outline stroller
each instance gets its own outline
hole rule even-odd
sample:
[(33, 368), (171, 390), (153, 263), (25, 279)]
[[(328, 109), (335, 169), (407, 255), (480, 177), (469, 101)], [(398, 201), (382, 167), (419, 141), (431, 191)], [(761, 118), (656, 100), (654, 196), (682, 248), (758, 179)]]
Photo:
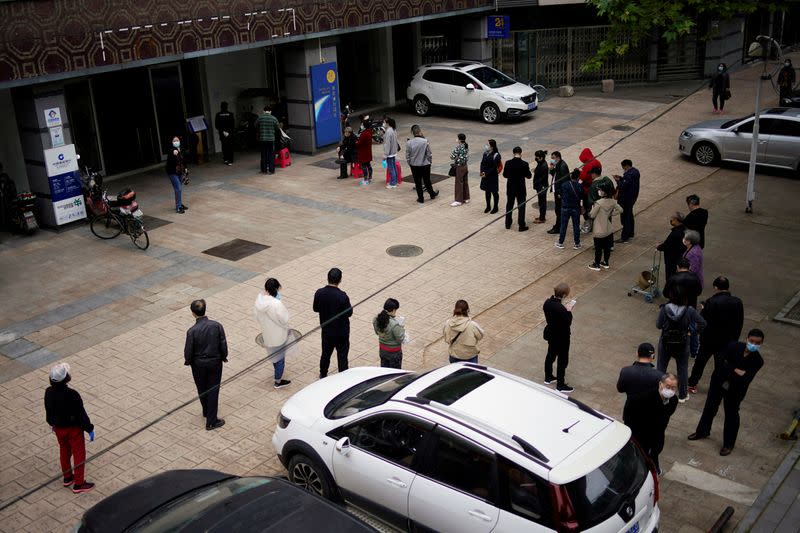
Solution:
[(661, 255), (659, 251), (655, 251), (653, 255), (652, 265), (650, 270), (641, 271), (637, 284), (628, 290), (627, 295), (630, 297), (635, 293), (644, 295), (645, 302), (650, 303), (661, 294), (659, 288), (659, 277), (661, 266)]

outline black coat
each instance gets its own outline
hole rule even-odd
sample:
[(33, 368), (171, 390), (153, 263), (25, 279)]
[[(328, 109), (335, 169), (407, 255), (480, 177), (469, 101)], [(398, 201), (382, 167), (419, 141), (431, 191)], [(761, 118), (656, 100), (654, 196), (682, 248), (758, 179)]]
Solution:
[(663, 445), (665, 432), (670, 420), (676, 409), (678, 402), (677, 395), (672, 397), (665, 403), (658, 390), (658, 385), (654, 385), (652, 389), (639, 395), (631, 400), (631, 408), (629, 414), (629, 420), (625, 422), (631, 429), (634, 437), (642, 446), (646, 450), (654, 449), (659, 453)]
[(566, 309), (559, 298), (552, 296), (547, 299), (543, 305), (543, 310), (546, 320), (546, 325), (545, 329), (548, 342), (554, 343), (568, 341), (571, 333), (571, 325), (573, 317), (572, 313)]
[(705, 230), (708, 220), (709, 215), (707, 210), (703, 208), (696, 208), (688, 213), (685, 217), (683, 221), (684, 226), (688, 229), (697, 231), (700, 235), (700, 247), (704, 249), (705, 239)]
[(533, 188), (536, 193), (546, 192), (549, 182), (549, 169), (547, 164), (544, 160), (540, 160), (537, 164), (533, 172)]
[(503, 176), (507, 181), (507, 193), (512, 194), (519, 194), (525, 197), (526, 191), (526, 187), (525, 180), (532, 177), (529, 164), (521, 158), (514, 157), (506, 163), (503, 172)]
[(713, 75), (709, 83), (709, 88), (712, 88), (713, 92), (719, 94), (723, 94), (725, 91), (730, 89), (730, 77), (727, 71), (723, 70), (723, 72), (718, 72)]
[(664, 253), (665, 268), (667, 279), (677, 271), (677, 263), (686, 251), (686, 248), (682, 241), (686, 228), (681, 224), (673, 227), (664, 242), (657, 246), (657, 250)]
[(556, 198), (561, 198), (561, 184), (569, 181), (570, 171), (566, 162), (562, 160), (557, 163), (553, 169), (549, 170), (550, 175), (553, 177), (553, 191)]
[[(745, 357), (746, 344), (742, 342), (732, 342), (720, 352), (711, 380), (711, 386), (724, 386), (723, 383), (728, 383), (728, 396), (740, 400), (744, 398), (751, 382), (764, 363), (763, 359), (759, 351), (748, 353)], [(745, 370), (745, 374), (741, 377), (736, 373), (735, 369)]]
[(319, 314), (320, 324), (323, 324), (340, 313), (344, 313), (329, 324), (322, 326), (322, 334), (326, 336), (335, 337), (349, 337), (350, 329), (349, 317), (351, 317), (353, 313), (348, 295), (337, 287), (329, 285), (317, 290), (314, 296), (313, 305), (313, 311)]
[(227, 362), (228, 348), (224, 329), (220, 323), (203, 316), (196, 319), (196, 323), (187, 332), (184, 354), (185, 358), (185, 364), (201, 367), (212, 367), (223, 362)]
[(632, 207), (638, 198), (640, 187), (640, 173), (634, 166), (624, 172), (618, 183), (618, 192), (617, 201), (624, 209), (628, 209)]
[(229, 137), (225, 139), (231, 139), (230, 135), (235, 131), (235, 119), (233, 113), (226, 111), (221, 111), (216, 114), (215, 121), (215, 127), (221, 139), (225, 138), (222, 132), (229, 132)]
[(652, 389), (657, 387), (663, 373), (656, 369), (652, 363), (642, 363), (637, 361), (631, 365), (621, 368), (617, 384), (617, 390), (621, 393), (625, 393), (627, 397), (623, 411), (623, 420), (628, 426), (631, 409), (633, 409), (632, 405), (636, 397)]
[[(669, 278), (666, 283), (663, 292), (664, 296), (668, 299), (675, 297), (679, 300), (684, 296), (686, 297), (686, 303), (693, 308), (697, 308), (697, 304), (698, 298), (702, 292), (702, 285), (697, 275), (690, 271), (676, 273)], [(734, 340), (739, 338), (737, 334)]]
[(499, 191), (499, 186), (498, 165), (501, 160), (499, 153), (490, 150), (489, 152), (484, 152), (480, 165), (480, 171), (483, 175), (481, 178), (480, 189), (489, 192), (493, 192), (495, 193)]
[(46, 415), (46, 421), (50, 426), (62, 428), (71, 427), (79, 427), (86, 432), (91, 432), (94, 428), (85, 410), (80, 394), (75, 390), (68, 387), (66, 383), (51, 383), (51, 386), (46, 389), (44, 399)]
[(707, 326), (701, 337), (701, 345), (711, 353), (715, 353), (722, 349), (730, 343), (739, 339), (743, 326), (743, 302), (737, 297), (733, 296), (727, 291), (721, 291), (713, 295), (704, 302), (701, 314), (707, 322)]

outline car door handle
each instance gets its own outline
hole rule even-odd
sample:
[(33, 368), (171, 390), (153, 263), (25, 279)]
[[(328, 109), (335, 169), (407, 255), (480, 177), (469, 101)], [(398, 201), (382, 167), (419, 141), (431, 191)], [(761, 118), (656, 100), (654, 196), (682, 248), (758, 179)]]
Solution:
[(488, 522), (492, 521), (492, 518), (484, 513), (480, 511), (474, 510), (470, 510), (472, 511), (468, 511), (468, 514), (473, 517), (478, 518), (484, 521)]
[(406, 488), (407, 484), (404, 482), (396, 478), (388, 478), (387, 481), (389, 483), (400, 488)]
[(761, 140), (757, 143), (760, 144), (767, 144), (767, 141)]

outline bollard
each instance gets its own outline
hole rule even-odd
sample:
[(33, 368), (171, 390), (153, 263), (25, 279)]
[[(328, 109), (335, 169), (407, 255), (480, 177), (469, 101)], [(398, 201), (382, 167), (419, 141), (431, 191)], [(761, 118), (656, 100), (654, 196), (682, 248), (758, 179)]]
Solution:
[(734, 511), (733, 507), (729, 506), (725, 508), (725, 509), (713, 526), (709, 529), (709, 533), (719, 533), (732, 516)]
[(615, 84), (613, 79), (603, 79), (605, 80), (601, 80), (601, 85), (603, 94), (604, 93), (612, 93), (614, 92)]
[(559, 96), (562, 97), (572, 97), (574, 94), (574, 88), (570, 85), (566, 85), (559, 87)]

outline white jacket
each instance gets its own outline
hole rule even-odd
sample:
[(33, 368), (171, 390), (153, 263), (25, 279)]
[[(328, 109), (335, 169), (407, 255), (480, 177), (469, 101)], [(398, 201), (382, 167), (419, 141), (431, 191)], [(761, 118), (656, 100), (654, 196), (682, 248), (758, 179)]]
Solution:
[(281, 301), (266, 293), (260, 293), (256, 299), (254, 307), (254, 315), (261, 328), (265, 346), (270, 347), (282, 346), (287, 340), (289, 329), (289, 314), (287, 309)]

